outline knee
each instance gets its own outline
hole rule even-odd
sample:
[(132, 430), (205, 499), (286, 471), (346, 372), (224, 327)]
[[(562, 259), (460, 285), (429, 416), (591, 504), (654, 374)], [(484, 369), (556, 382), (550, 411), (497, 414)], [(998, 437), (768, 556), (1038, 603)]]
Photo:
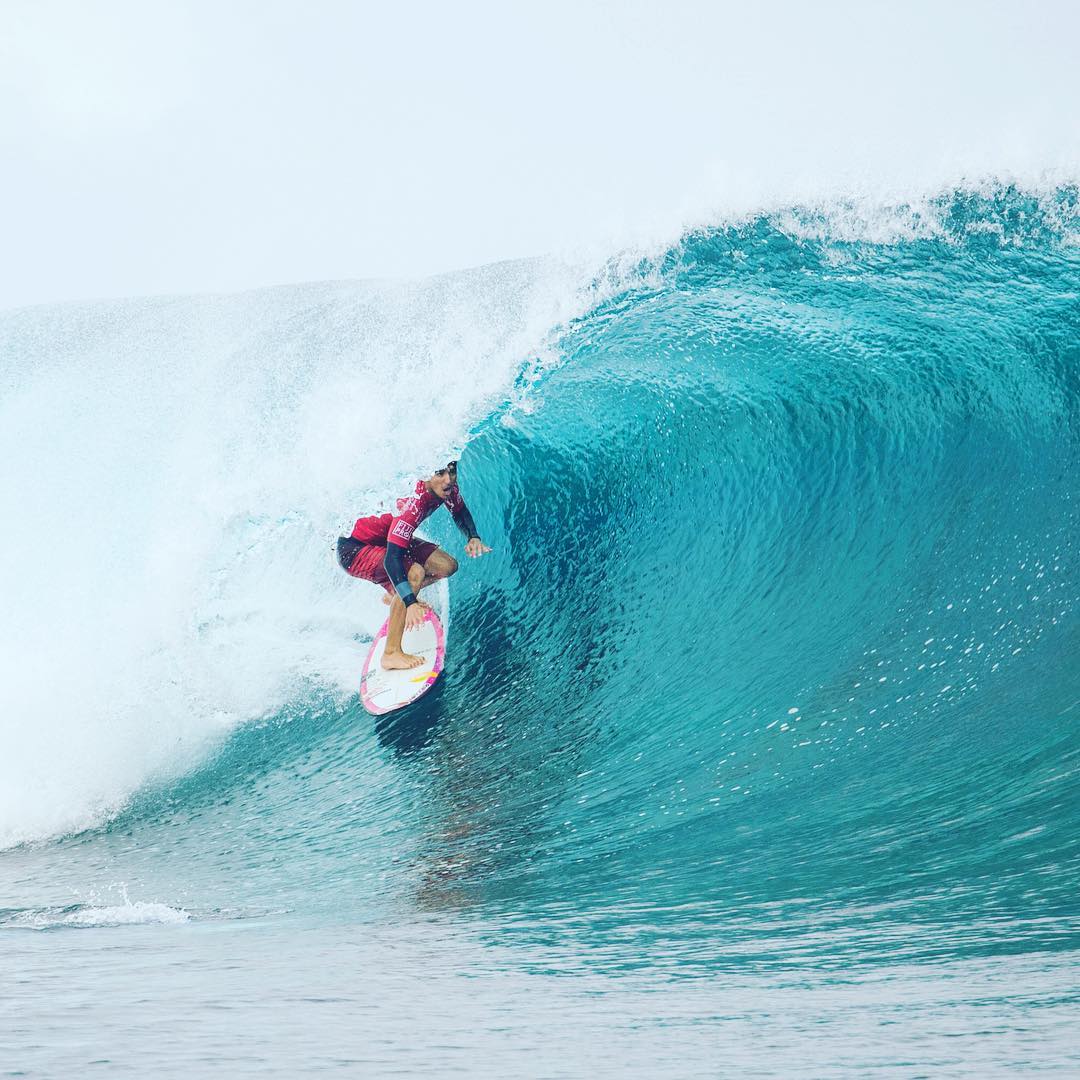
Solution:
[(447, 556), (445, 565), (444, 576), (448, 577), (454, 574), (458, 570), (459, 566), (458, 562), (453, 556)]
[(423, 566), (418, 564), (415, 564), (408, 569), (407, 576), (414, 593), (415, 593), (420, 586), (424, 579), (425, 572)]

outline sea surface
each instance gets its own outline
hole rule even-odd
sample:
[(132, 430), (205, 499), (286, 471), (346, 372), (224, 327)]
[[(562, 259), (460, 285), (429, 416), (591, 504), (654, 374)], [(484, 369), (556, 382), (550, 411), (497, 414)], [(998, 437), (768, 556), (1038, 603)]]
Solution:
[[(914, 1077), (1080, 1076), (1080, 191), (986, 183), (884, 205), (854, 201), (782, 208), (698, 228), (661, 247), (594, 260), (528, 259), (416, 282), (329, 282), (225, 296), (155, 297), (0, 312), (0, 1076)], [(424, 528), (463, 563), (438, 600), (449, 614), (447, 671), (422, 702), (394, 716), (369, 717), (357, 696), (363, 656), (384, 615), (377, 590), (340, 572), (331, 545), (357, 516), (382, 509), (451, 455), (490, 556), (469, 561), (445, 513)]]

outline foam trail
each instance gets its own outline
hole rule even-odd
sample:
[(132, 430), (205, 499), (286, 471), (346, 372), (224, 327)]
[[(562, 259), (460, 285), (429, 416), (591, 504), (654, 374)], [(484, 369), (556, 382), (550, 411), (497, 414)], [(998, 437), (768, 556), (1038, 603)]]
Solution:
[(277, 712), (308, 686), (329, 694), (352, 686), (358, 669), (353, 634), (378, 624), (381, 605), (332, 566), (331, 541), (352, 517), (392, 497), (404, 479), (461, 449), (471, 423), (506, 395), (524, 356), (542, 350), (547, 331), (574, 312), (581, 268), (554, 262), (504, 264), (418, 283), (326, 283), (223, 296), (161, 298), (18, 310), (0, 315), (0, 451), (6, 463), (0, 486), (0, 511), (5, 521), (0, 587), (4, 596), (0, 778), (0, 847), (86, 827), (112, 813), (147, 778), (182, 773), (240, 721)]
[(191, 914), (181, 908), (174, 908), (161, 903), (135, 901), (117, 905), (96, 906), (80, 905), (64, 908), (47, 908), (23, 911), (7, 916), (0, 916), (0, 927), (7, 929), (51, 930), (69, 928), (96, 928), (160, 924), (167, 925), (187, 923), (191, 918)]

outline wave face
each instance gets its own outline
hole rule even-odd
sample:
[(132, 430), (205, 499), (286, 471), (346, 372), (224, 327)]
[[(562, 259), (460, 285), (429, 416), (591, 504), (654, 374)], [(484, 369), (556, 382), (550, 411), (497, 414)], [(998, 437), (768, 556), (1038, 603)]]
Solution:
[[(561, 341), (566, 362), (540, 386), (531, 412), (511, 411), (479, 432), (466, 461), (483, 520), (501, 522), (494, 589), (487, 571), (462, 580), (456, 598), (455, 677), (446, 690), (450, 715), (470, 718), (466, 791), (481, 811), (483, 864), (465, 883), (510, 905), (635, 902), (701, 918), (695, 956), (729, 950), (733, 928), (743, 926), (761, 953), (802, 925), (820, 950), (889, 955), (1041, 949), (1074, 941), (1080, 822), (1076, 785), (1080, 706), (1080, 571), (1080, 255), (1074, 190), (1041, 200), (1001, 190), (963, 193), (859, 227), (842, 214), (793, 213), (691, 235), (651, 266), (645, 280), (578, 320)], [(724, 934), (708, 933), (715, 913), (723, 912)]]
[[(572, 946), (576, 964), (623, 968), (658, 959), (687, 966), (946, 960), (1075, 949), (1080, 817), (1076, 788), (1080, 710), (1080, 252), (1077, 191), (974, 190), (871, 215), (858, 206), (792, 211), (692, 233), (665, 252), (593, 282), (592, 301), (529, 265), (429, 284), (410, 297), (338, 285), (228, 300), (146, 302), (68, 312), (58, 333), (53, 312), (7, 315), (6, 341), (39, 358), (8, 387), (3, 453), (27, 464), (6, 492), (32, 527), (3, 564), (5, 596), (15, 596), (17, 657), (5, 679), (22, 723), (6, 733), (35, 777), (3, 811), (9, 843), (99, 824), (48, 846), (22, 846), (0, 859), (33, 888), (4, 887), (9, 921), (70, 908), (72, 882), (95, 892), (89, 910), (113, 910), (99, 891), (121, 878), (135, 899), (200, 919), (289, 912), (324, 920), (384, 919), (424, 911), (487, 920), (505, 945), (522, 936)], [(439, 687), (408, 712), (373, 724), (352, 693), (378, 600), (335, 569), (326, 551), (337, 525), (394, 491), (411, 465), (462, 443), (461, 485), (493, 555), (463, 567), (450, 584), (449, 665)], [(454, 549), (453, 527), (434, 518), (430, 535)]]
[[(485, 850), (516, 851), (477, 877), (474, 887), (516, 904), (586, 895), (598, 906), (638, 900), (685, 915), (689, 903), (702, 920), (698, 953), (725, 950), (741, 917), (760, 952), (797, 924), (815, 928), (816, 948), (888, 955), (1051, 948), (1074, 936), (1080, 814), (1076, 785), (1080, 699), (1080, 571), (1080, 274), (1075, 191), (1042, 201), (1001, 190), (952, 196), (892, 224), (889, 243), (862, 240), (845, 222), (804, 212), (691, 235), (653, 266), (654, 276), (580, 319), (564, 338), (565, 364), (541, 385), (534, 412), (488, 425), (470, 447), (469, 474), (483, 476), (482, 519), (505, 521), (494, 592), (463, 581), (455, 616), (468, 641), (457, 656), (478, 673), (452, 707), (463, 716), (482, 687), (481, 726), (493, 775), (464, 785), (492, 817)], [(722, 911), (726, 933), (708, 936), (708, 919)]]

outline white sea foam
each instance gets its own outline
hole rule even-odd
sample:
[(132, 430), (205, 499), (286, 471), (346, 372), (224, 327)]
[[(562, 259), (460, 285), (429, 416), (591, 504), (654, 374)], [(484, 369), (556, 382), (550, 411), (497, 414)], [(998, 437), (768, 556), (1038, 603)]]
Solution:
[(548, 330), (580, 309), (582, 268), (549, 261), (505, 264), (416, 283), (336, 283), (266, 290), (228, 297), (163, 298), (14, 311), (0, 317), (0, 453), (6, 462), (0, 486), (0, 593), (4, 598), (0, 681), (0, 848), (84, 828), (109, 817), (146, 780), (184, 772), (240, 721), (267, 715), (312, 693), (341, 694), (353, 690), (362, 657), (353, 635), (373, 631), (385, 613), (377, 594), (342, 575), (331, 553), (334, 538), (357, 514), (387, 507), (405, 482), (462, 449), (471, 424), (508, 394), (524, 357), (542, 355)]
[(92, 928), (156, 924), (181, 924), (190, 921), (192, 915), (184, 909), (171, 907), (165, 904), (139, 901), (109, 906), (76, 906), (72, 908), (48, 908), (28, 910), (19, 912), (0, 922), (3, 928), (45, 930), (64, 928)]

